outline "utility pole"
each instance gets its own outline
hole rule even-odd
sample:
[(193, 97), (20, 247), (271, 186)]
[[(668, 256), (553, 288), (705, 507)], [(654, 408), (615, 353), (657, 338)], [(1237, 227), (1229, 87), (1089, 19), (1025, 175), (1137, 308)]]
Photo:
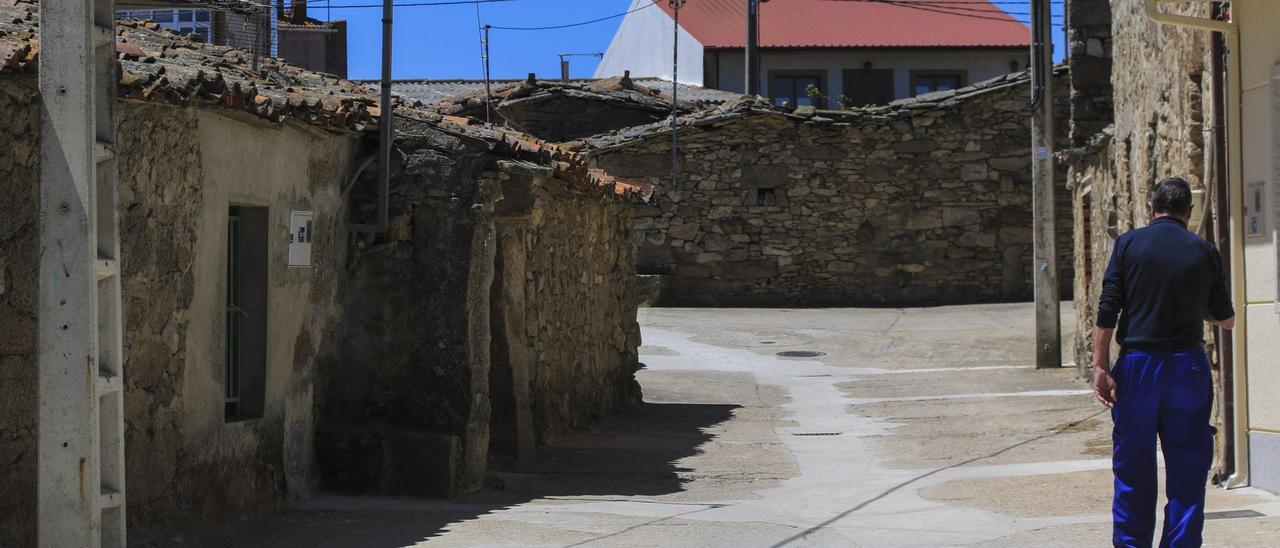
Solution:
[(678, 153), (677, 124), (678, 102), (678, 59), (679, 13), (686, 0), (668, 0), (670, 6), (673, 10), (673, 61), (671, 113), (670, 117), (672, 145), (671, 150), (671, 185), (673, 189), (676, 187), (677, 181)]
[(760, 0), (746, 0), (746, 36), (745, 59), (745, 94), (754, 96), (759, 94), (759, 58), (758, 47), (759, 35), (758, 31), (759, 9)]
[(41, 104), (39, 197), (38, 372), (37, 544), (41, 546), (122, 546), (126, 545), (122, 324), (117, 195), (116, 124), (117, 67), (114, 0), (50, 1), (40, 2), (39, 90)]
[(483, 34), (482, 41), (482, 57), (483, 73), (486, 97), (485, 106), (485, 123), (491, 123), (491, 116), (490, 112), (492, 99), (490, 82), (489, 41), (490, 25), (487, 24), (482, 27)]
[(1054, 126), (1052, 84), (1052, 40), (1050, 0), (1032, 0), (1032, 43), (1031, 48), (1032, 116), (1033, 240), (1033, 272), (1037, 369), (1058, 368), (1062, 365), (1059, 302), (1060, 295), (1057, 264), (1055, 216), (1056, 210), (1053, 155)]

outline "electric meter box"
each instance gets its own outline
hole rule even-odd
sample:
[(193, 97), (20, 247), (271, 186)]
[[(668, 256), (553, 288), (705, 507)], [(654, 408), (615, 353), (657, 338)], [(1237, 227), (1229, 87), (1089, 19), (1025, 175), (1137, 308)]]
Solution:
[(311, 247), (313, 236), (313, 212), (293, 210), (290, 215), (290, 225), (288, 258), (290, 267), (311, 267)]

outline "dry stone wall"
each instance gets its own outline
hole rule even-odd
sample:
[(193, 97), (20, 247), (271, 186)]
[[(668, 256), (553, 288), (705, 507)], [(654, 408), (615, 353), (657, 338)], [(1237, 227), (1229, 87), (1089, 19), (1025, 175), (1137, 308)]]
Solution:
[[(742, 103), (681, 121), (677, 182), (670, 183), (670, 134), (660, 125), (631, 129), (586, 141), (597, 166), (617, 176), (646, 179), (658, 188), (652, 204), (636, 209), (639, 273), (670, 275), (672, 300), (679, 305), (839, 305), (944, 304), (1029, 299), (1031, 292), (1030, 130), (1026, 76), (1015, 75), (956, 92), (927, 96), (891, 107), (839, 113), (822, 111), (788, 114)], [(1071, 280), (1070, 196), (1059, 191), (1059, 261), (1062, 279)], [(1067, 94), (1060, 93), (1058, 106), (1065, 112)], [(1065, 79), (1057, 78), (1058, 89), (1066, 89)]]
[[(627, 205), (616, 198), (581, 191), (551, 177), (549, 168), (492, 154), (492, 143), (406, 122), (397, 131), (397, 160), (393, 169), (390, 232), (352, 238), (345, 317), (321, 387), (317, 452), (326, 487), (347, 492), (453, 496), (475, 491), (483, 485), (491, 456), (507, 455), (526, 465), (532, 459), (537, 441), (616, 410), (639, 396), (634, 381), (638, 344), (633, 287), (632, 223)], [(354, 200), (371, 204), (370, 196), (356, 190)]]

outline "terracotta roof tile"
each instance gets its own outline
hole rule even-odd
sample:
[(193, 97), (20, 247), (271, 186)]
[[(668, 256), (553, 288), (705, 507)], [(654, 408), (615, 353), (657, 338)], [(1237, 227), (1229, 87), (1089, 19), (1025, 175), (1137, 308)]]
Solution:
[[(224, 46), (205, 44), (168, 31), (149, 21), (117, 20), (117, 50), (121, 73), (117, 93), (122, 99), (239, 110), (280, 124), (289, 119), (341, 132), (374, 132), (380, 112), (377, 95), (360, 84), (321, 73), (308, 71), (271, 58), (260, 58), (258, 70), (253, 69), (251, 53)], [(557, 178), (579, 186), (582, 190), (603, 192), (633, 199), (646, 199), (653, 191), (648, 185), (614, 178), (588, 169), (585, 158), (519, 132), (396, 103), (396, 117), (415, 120), (445, 132), (486, 142), (494, 153), (535, 160), (553, 167)], [(38, 4), (27, 0), (0, 0), (0, 75), (34, 73), (38, 70)]]
[[(908, 2), (895, 3), (823, 0), (787, 0), (762, 4), (760, 10), (760, 48), (904, 48), (947, 47), (1028, 47), (1030, 39), (1029, 28), (986, 0), (971, 0), (965, 4), (912, 5)], [(744, 48), (745, 3), (741, 0), (700, 0), (687, 3), (681, 10), (681, 26), (706, 48)], [(673, 13), (667, 1), (660, 1), (655, 4), (669, 16)]]

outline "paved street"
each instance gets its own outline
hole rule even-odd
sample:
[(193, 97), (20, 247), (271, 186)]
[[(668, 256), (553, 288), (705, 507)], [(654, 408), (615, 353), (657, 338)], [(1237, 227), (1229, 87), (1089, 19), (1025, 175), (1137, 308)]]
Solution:
[[(454, 501), (320, 496), (280, 515), (183, 540), (184, 545), (282, 546), (522, 545), (805, 546), (1098, 546), (1110, 542), (1109, 418), (1070, 368), (1042, 372), (1031, 368), (1031, 306), (1019, 304), (918, 309), (771, 310), (641, 309), (644, 406), (631, 414), (607, 419), (543, 449), (537, 470), (503, 474), (491, 491)], [(1280, 498), (1251, 489), (1211, 490), (1206, 538), (1208, 546), (1263, 546), (1280, 539)], [(816, 358), (778, 357), (777, 352), (824, 352)]]

